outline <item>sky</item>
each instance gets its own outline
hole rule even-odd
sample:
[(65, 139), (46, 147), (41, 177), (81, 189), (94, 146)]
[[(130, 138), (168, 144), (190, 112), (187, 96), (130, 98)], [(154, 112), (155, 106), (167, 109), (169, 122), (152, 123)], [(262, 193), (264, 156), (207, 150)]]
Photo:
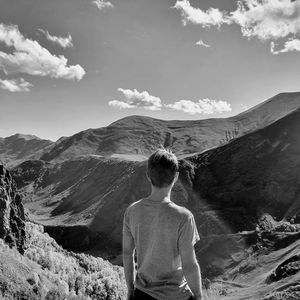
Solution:
[(102, 127), (128, 115), (143, 115), (161, 119), (194, 119), (219, 118), (233, 116), (270, 98), (281, 92), (300, 91), (300, 1), (284, 0), (201, 0), (196, 1), (178, 0), (110, 0), (0, 0), (0, 136), (5, 137), (16, 133), (33, 134), (46, 139), (56, 140), (62, 136), (69, 136), (85, 129)]

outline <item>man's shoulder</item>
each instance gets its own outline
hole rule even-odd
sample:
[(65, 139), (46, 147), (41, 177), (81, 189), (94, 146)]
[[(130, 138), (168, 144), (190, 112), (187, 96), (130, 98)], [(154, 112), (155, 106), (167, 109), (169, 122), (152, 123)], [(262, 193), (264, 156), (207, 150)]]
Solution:
[(129, 211), (127, 212), (134, 210), (139, 207), (143, 199), (141, 199), (139, 200), (134, 202), (129, 205), (126, 209), (126, 211)]
[(186, 218), (190, 216), (192, 216), (192, 212), (190, 210), (185, 207), (178, 205), (171, 201), (169, 204), (169, 208), (173, 211), (172, 212), (182, 218)]

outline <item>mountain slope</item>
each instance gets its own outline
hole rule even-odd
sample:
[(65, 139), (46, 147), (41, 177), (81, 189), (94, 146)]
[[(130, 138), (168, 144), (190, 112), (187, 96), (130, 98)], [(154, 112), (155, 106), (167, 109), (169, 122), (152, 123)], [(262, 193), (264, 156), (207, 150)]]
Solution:
[[(300, 222), (300, 192), (299, 188), (300, 168), (300, 139), (298, 133), (300, 129), (300, 111), (299, 109), (265, 128), (237, 139), (226, 145), (195, 156), (189, 159), (194, 169), (195, 175), (193, 183), (193, 188), (200, 198), (205, 200), (217, 210), (219, 209), (221, 214), (227, 222), (232, 223), (233, 227), (242, 229), (252, 225), (251, 217), (255, 217), (262, 212), (268, 212), (279, 219), (286, 218)], [(239, 210), (240, 222), (235, 224), (230, 213), (232, 206)]]
[(225, 119), (213, 119), (190, 121), (164, 121), (148, 117), (136, 116), (131, 116), (117, 121), (106, 127), (95, 129), (88, 129), (56, 143), (49, 151), (45, 151), (40, 159), (48, 161), (69, 159), (81, 155), (87, 155), (92, 154), (110, 156), (116, 154), (127, 154), (126, 159), (130, 158), (133, 160), (140, 160), (144, 159), (156, 148), (160, 145), (167, 147), (171, 147), (176, 154), (180, 156), (202, 151), (225, 143), (232, 139), (247, 133), (264, 127), (283, 117), (296, 109), (300, 107), (300, 93), (284, 93), (278, 95), (247, 111), (237, 116)]
[(300, 92), (295, 92), (293, 93), (281, 93), (261, 103), (234, 117), (233, 118), (243, 126), (249, 129), (249, 132), (254, 130), (258, 128), (262, 128), (269, 125), (296, 110), (300, 107)]
[(10, 167), (15, 165), (25, 160), (34, 158), (40, 156), (40, 152), (50, 146), (53, 142), (49, 140), (44, 140), (32, 135), (17, 134), (4, 138), (0, 138), (0, 160), (8, 166)]

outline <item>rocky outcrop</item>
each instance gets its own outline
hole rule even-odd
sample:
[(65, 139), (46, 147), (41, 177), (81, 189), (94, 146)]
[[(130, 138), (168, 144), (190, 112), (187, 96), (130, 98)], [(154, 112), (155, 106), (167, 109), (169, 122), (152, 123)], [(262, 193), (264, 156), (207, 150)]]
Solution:
[(300, 253), (299, 255), (295, 255), (291, 257), (283, 262), (274, 270), (270, 276), (270, 281), (272, 282), (281, 280), (283, 278), (294, 275), (295, 274), (300, 271)]
[(15, 191), (15, 186), (11, 176), (9, 172), (0, 164), (0, 238), (4, 240), (11, 247), (16, 247), (20, 253), (24, 253), (25, 233), (25, 225), (24, 221), (25, 219), (23, 206), (21, 202), (21, 198)]

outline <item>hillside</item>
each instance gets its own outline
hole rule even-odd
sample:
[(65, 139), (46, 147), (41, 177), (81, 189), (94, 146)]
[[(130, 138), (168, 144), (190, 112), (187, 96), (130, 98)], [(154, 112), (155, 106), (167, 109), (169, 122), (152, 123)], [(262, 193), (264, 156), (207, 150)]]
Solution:
[[(300, 127), (300, 111), (299, 109), (267, 127), (237, 139), (224, 146), (206, 152), (188, 159), (195, 175), (192, 184), (193, 191), (197, 193), (201, 199), (219, 211), (222, 218), (234, 228), (241, 230), (251, 227), (252, 222), (251, 218), (256, 216), (263, 212), (267, 212), (279, 219), (292, 219), (296, 222), (300, 221), (299, 185), (300, 171), (300, 147), (298, 131)], [(240, 222), (236, 219), (232, 219), (232, 206), (241, 218)]]
[(300, 107), (300, 93), (282, 93), (243, 113), (234, 117), (223, 119), (213, 119), (189, 121), (168, 121), (160, 120), (148, 117), (136, 116), (131, 116), (117, 121), (106, 127), (95, 129), (89, 129), (78, 133), (70, 137), (57, 142), (49, 151), (44, 151), (41, 159), (46, 161), (59, 160), (64, 160), (76, 157), (82, 155), (94, 154), (109, 157), (116, 154), (127, 154), (126, 159), (135, 160), (143, 160), (156, 148), (160, 145), (167, 147), (171, 147), (176, 154), (181, 157), (187, 154), (201, 152), (210, 148), (226, 143), (230, 140), (242, 135), (264, 127), (281, 118)]
[(0, 160), (8, 167), (12, 167), (25, 160), (39, 157), (41, 152), (48, 148), (53, 142), (49, 140), (44, 140), (32, 135), (16, 134), (9, 137), (3, 138), (0, 137)]
[(53, 299), (111, 299), (120, 300), (126, 298), (126, 289), (123, 271), (120, 267), (112, 266), (109, 262), (83, 254), (76, 254), (62, 249), (54, 240), (44, 233), (42, 226), (24, 221), (24, 213), (21, 199), (15, 190), (15, 185), (8, 171), (0, 164), (0, 287), (0, 299), (44, 299), (48, 300)]
[(25, 254), (21, 255), (16, 249), (10, 249), (0, 238), (0, 299), (28, 299), (32, 300), (45, 299), (70, 299), (74, 300), (93, 299), (106, 299), (123, 300), (126, 296), (126, 289), (124, 276), (122, 268), (114, 266), (100, 258), (92, 257), (88, 255), (72, 253), (63, 249), (51, 238), (44, 232), (42, 227), (31, 223), (26, 223), (26, 233), (27, 237)]

